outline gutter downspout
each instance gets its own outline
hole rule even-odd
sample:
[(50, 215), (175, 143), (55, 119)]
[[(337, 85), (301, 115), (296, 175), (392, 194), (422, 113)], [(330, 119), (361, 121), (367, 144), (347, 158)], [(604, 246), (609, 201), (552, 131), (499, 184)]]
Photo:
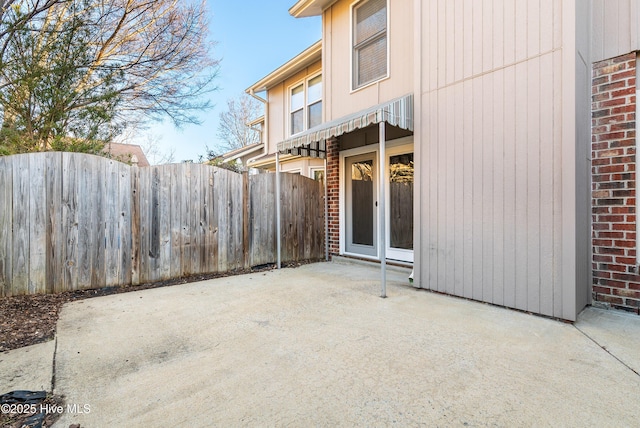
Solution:
[(269, 122), (268, 101), (260, 96), (256, 95), (253, 89), (250, 89), (246, 92), (253, 98), (264, 104), (264, 123), (265, 123), (262, 137), (264, 145), (262, 154), (264, 155), (268, 154), (268, 146), (267, 141)]

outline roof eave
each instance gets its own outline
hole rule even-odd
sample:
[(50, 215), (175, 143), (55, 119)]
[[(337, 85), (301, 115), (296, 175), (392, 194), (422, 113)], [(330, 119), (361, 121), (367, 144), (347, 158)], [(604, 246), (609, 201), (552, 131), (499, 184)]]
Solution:
[(338, 0), (300, 0), (292, 6), (289, 10), (290, 15), (296, 18), (301, 18), (305, 17), (318, 16), (322, 15), (323, 11), (336, 2)]
[(305, 68), (318, 61), (322, 58), (322, 40), (319, 40), (307, 49), (254, 84), (245, 90), (250, 94), (265, 91)]

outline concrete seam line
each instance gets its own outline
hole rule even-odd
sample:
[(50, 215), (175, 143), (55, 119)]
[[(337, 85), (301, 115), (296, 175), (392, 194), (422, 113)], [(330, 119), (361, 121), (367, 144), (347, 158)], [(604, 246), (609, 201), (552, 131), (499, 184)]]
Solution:
[(615, 355), (604, 346), (599, 343), (594, 339), (574, 324), (573, 326), (581, 333), (590, 340), (607, 353), (631, 371), (637, 376), (640, 377), (640, 373), (631, 367)]
[(55, 388), (56, 368), (56, 364), (57, 344), (57, 333), (54, 338), (54, 349), (52, 365), (52, 369), (51, 388), (51, 393), (53, 393)]

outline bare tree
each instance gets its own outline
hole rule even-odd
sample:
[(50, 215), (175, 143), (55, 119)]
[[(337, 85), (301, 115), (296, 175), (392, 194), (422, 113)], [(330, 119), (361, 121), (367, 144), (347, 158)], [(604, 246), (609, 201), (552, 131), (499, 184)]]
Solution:
[[(27, 135), (36, 145), (29, 151), (50, 148), (52, 139), (66, 137), (90, 139), (108, 139), (119, 133), (126, 125), (169, 117), (177, 127), (186, 123), (200, 123), (197, 114), (210, 107), (203, 95), (214, 89), (212, 82), (217, 72), (217, 62), (211, 56), (211, 44), (207, 39), (207, 29), (205, 1), (148, 0), (5, 0), (1, 5), (3, 28), (15, 28), (6, 39), (0, 71), (0, 105), (3, 129), (11, 135)], [(25, 21), (25, 11), (35, 11)]]
[(168, 151), (164, 151), (160, 146), (160, 141), (162, 140), (162, 136), (155, 134), (147, 134), (145, 140), (140, 145), (151, 165), (158, 165), (172, 163), (175, 161), (175, 148), (172, 148)]
[(262, 104), (253, 98), (245, 94), (243, 94), (235, 98), (232, 98), (227, 101), (227, 110), (219, 115), (220, 121), (218, 127), (217, 135), (220, 141), (218, 145), (218, 149), (224, 151), (228, 151), (240, 148), (260, 141), (260, 131), (250, 126), (249, 123), (259, 117), (262, 113)]

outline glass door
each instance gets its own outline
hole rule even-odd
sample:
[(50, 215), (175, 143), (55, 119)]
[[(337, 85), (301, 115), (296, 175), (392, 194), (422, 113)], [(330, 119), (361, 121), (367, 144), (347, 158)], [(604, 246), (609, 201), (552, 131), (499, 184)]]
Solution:
[(375, 153), (368, 153), (364, 155), (345, 158), (345, 175), (346, 179), (345, 212), (346, 237), (345, 252), (370, 256), (377, 256), (377, 230), (376, 171)]
[(387, 198), (386, 205), (387, 233), (386, 240), (387, 244), (386, 253), (388, 259), (413, 262), (413, 209), (414, 163), (413, 148), (405, 146), (387, 150), (387, 179), (385, 184)]

